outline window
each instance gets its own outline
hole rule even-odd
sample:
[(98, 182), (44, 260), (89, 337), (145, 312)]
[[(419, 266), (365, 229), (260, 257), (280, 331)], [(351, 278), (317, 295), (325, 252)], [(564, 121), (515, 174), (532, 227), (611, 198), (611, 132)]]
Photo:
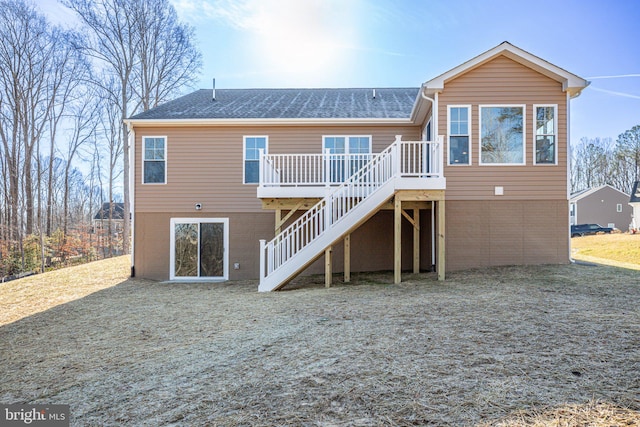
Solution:
[(525, 164), (524, 134), (525, 130), (525, 106), (480, 106), (480, 164), (508, 165)]
[(202, 278), (228, 280), (228, 246), (229, 242), (228, 225), (228, 218), (172, 218), (170, 234), (171, 243), (170, 262), (170, 280), (198, 280)]
[(470, 118), (470, 106), (448, 106), (449, 140), (448, 165), (466, 165), (470, 164), (470, 131), (471, 127)]
[(244, 184), (255, 183), (259, 183), (259, 153), (261, 149), (265, 155), (268, 151), (268, 137), (264, 136), (244, 136)]
[(535, 114), (535, 152), (534, 154), (535, 164), (556, 164), (556, 135), (557, 131), (556, 126), (556, 106), (548, 106), (534, 106)]
[(143, 184), (162, 184), (166, 183), (166, 137), (143, 137)]
[(331, 155), (335, 155), (330, 157), (330, 167), (329, 176), (332, 183), (341, 183), (349, 176), (356, 172), (363, 167), (366, 162), (370, 160), (371, 146), (371, 136), (323, 136), (323, 153), (329, 150)]
[(617, 213), (621, 213), (622, 211), (622, 204), (617, 204), (616, 209)]

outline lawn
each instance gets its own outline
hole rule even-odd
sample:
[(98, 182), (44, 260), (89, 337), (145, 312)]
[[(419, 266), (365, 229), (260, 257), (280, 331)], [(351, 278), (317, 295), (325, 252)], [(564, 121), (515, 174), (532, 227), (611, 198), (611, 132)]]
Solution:
[(258, 294), (256, 281), (215, 284), (166, 284), (126, 278), (126, 258), (90, 265), (81, 279), (76, 273), (62, 280), (55, 272), (0, 285), (0, 306), (5, 319), (0, 329), (0, 403), (70, 404), (73, 426), (166, 425), (253, 426), (340, 426), (477, 425), (640, 426), (640, 272), (604, 266), (577, 265), (493, 268), (452, 273), (441, 283), (433, 274), (405, 275), (401, 285), (392, 285), (393, 273), (354, 274), (354, 282), (324, 289), (322, 277), (305, 278), (276, 293)]
[(636, 269), (640, 270), (640, 234), (620, 233), (615, 233), (611, 234), (602, 234), (571, 238), (572, 257), (579, 260), (596, 262), (628, 268)]

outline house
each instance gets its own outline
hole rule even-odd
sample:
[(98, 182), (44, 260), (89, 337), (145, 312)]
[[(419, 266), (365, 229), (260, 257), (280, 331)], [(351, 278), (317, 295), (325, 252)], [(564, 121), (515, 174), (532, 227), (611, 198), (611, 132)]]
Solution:
[(124, 203), (115, 203), (104, 202), (102, 206), (94, 216), (92, 221), (93, 223), (94, 230), (108, 229), (109, 225), (109, 220), (111, 217), (111, 225), (113, 232), (120, 232), (123, 230), (124, 214)]
[(132, 148), (133, 274), (158, 280), (260, 279), (259, 291), (277, 290), (301, 273), (323, 273), (328, 286), (333, 272), (343, 272), (346, 282), (355, 271), (394, 270), (394, 282), (400, 282), (402, 271), (436, 271), (439, 279), (445, 279), (445, 272), (483, 266), (569, 262), (569, 231), (568, 156), (569, 102), (589, 84), (586, 80), (506, 42), (414, 88), (322, 89), (257, 89), (199, 90), (126, 120)]
[(615, 228), (624, 231), (628, 230), (631, 220), (632, 208), (628, 205), (629, 195), (609, 185), (604, 185), (578, 192), (571, 195), (570, 202), (570, 225), (592, 223), (599, 224), (605, 227)]
[(632, 192), (628, 203), (632, 209), (632, 219), (630, 229), (632, 233), (636, 233), (640, 232), (640, 181), (635, 181)]

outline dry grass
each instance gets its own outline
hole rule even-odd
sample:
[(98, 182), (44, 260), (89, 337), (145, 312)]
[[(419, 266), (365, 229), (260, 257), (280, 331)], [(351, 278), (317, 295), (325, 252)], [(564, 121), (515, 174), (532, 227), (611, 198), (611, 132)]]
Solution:
[(510, 267), (451, 273), (446, 283), (438, 282), (432, 274), (406, 275), (401, 285), (391, 285), (392, 274), (354, 274), (354, 283), (324, 290), (321, 277), (301, 279), (281, 293), (258, 294), (255, 281), (218, 284), (164, 284), (132, 279), (0, 327), (0, 403), (55, 403), (71, 405), (72, 425), (343, 426), (476, 425), (533, 426), (640, 426), (640, 289), (638, 272), (601, 266), (570, 266)]
[(68, 302), (82, 298), (92, 293), (119, 284), (127, 279), (129, 256), (122, 256), (58, 270), (50, 272), (0, 284), (0, 326)]
[(640, 270), (640, 234), (619, 233), (603, 234), (571, 238), (572, 256), (576, 259), (593, 262), (598, 262), (625, 268)]

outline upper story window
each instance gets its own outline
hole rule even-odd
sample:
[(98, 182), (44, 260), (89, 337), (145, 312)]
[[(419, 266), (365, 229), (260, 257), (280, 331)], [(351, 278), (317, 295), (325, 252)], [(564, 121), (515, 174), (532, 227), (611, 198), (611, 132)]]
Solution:
[(243, 156), (244, 164), (244, 184), (255, 183), (259, 183), (259, 154), (261, 149), (265, 155), (268, 151), (268, 136), (244, 136), (244, 152)]
[(448, 109), (448, 165), (469, 165), (471, 157), (470, 154), (470, 143), (471, 121), (470, 106), (449, 106)]
[(166, 152), (167, 146), (166, 141), (166, 137), (162, 136), (163, 137), (143, 137), (143, 184), (162, 184), (166, 183), (167, 168), (166, 167)]
[(371, 136), (323, 136), (323, 153), (329, 150), (330, 154), (336, 154), (330, 158), (330, 180), (337, 183), (342, 182), (349, 176), (361, 168), (370, 159), (371, 147)]
[(525, 106), (480, 106), (480, 164), (505, 165), (525, 165)]
[(534, 151), (535, 149), (534, 158), (535, 164), (557, 164), (557, 136), (556, 113), (557, 109), (555, 105), (539, 105), (534, 107), (535, 132)]

